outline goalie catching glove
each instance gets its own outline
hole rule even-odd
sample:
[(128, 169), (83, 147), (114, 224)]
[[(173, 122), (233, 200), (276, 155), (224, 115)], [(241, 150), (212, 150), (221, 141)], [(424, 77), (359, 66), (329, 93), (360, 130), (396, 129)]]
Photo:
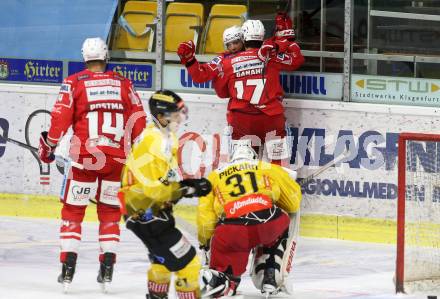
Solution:
[(208, 195), (211, 191), (212, 187), (210, 182), (206, 178), (203, 178), (199, 179), (185, 179), (179, 182), (180, 183), (184, 198), (185, 197), (199, 197)]
[(56, 145), (54, 146), (50, 145), (47, 139), (48, 132), (47, 131), (43, 131), (40, 136), (39, 143), (38, 154), (41, 161), (45, 163), (50, 163), (54, 161), (55, 157), (54, 153), (55, 151)]

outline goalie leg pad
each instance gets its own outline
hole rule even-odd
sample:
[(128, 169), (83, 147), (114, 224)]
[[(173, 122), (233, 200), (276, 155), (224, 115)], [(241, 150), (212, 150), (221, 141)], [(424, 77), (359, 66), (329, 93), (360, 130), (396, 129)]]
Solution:
[(288, 230), (278, 241), (274, 246), (260, 249), (262, 253), (254, 255), (254, 261), (252, 269), (251, 277), (254, 284), (257, 289), (263, 286), (264, 274), (268, 275), (264, 271), (271, 268), (275, 269), (274, 273), (275, 281), (278, 288), (275, 293), (281, 288), (284, 291), (290, 294), (292, 293), (291, 284), (289, 287), (286, 283), (286, 280), (292, 268), (294, 255), (295, 255), (297, 238), (299, 231), (299, 226), (300, 216), (299, 211), (289, 215), (290, 219), (290, 222)]
[(289, 216), (291, 221), (290, 222), (288, 233), (288, 237), (286, 241), (286, 249), (283, 256), (282, 261), (281, 267), (282, 279), (283, 280), (281, 285), (287, 293), (292, 294), (292, 285), (287, 286), (286, 281), (288, 276), (291, 271), (293, 263), (294, 256), (296, 251), (297, 239), (299, 234), (300, 216), (300, 210), (295, 213), (291, 213)]
[(286, 250), (287, 234), (287, 230), (272, 247), (258, 247), (254, 255), (254, 259), (252, 271), (251, 276), (254, 286), (258, 289), (263, 290), (264, 284), (267, 284), (269, 278), (266, 276), (270, 275), (273, 282), (270, 283), (277, 289), (283, 285), (282, 267), (283, 257)]
[(263, 247), (259, 246), (254, 250), (253, 257), (251, 272), (251, 278), (254, 285), (259, 290), (262, 285), (263, 280), (264, 276), (264, 271), (266, 267), (266, 260), (269, 256), (267, 252), (265, 254), (264, 251), (268, 251), (263, 249)]

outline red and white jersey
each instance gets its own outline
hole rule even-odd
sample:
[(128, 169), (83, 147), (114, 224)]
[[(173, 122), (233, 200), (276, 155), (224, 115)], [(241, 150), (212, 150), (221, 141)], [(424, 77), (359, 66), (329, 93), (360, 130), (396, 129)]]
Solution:
[(268, 115), (277, 115), (283, 113), (284, 109), (281, 102), (284, 96), (284, 92), (280, 83), (280, 71), (293, 71), (303, 64), (304, 59), (299, 47), (295, 44), (288, 48), (292, 51), (285, 53), (280, 53), (275, 57), (270, 59), (265, 67), (265, 64), (257, 55), (259, 49), (251, 49), (223, 59), (219, 67), (221, 72), (217, 77), (214, 87), (216, 92), (219, 97), (225, 97), (230, 96), (230, 100), (228, 106), (228, 110), (237, 110), (249, 113), (264, 113)]
[(51, 113), (51, 126), (48, 133), (48, 140), (52, 143), (56, 144), (72, 125), (73, 133), (70, 152), (81, 155), (88, 155), (99, 151), (112, 156), (126, 158), (127, 149), (145, 127), (146, 117), (140, 98), (134, 89), (131, 81), (112, 71), (100, 72), (94, 72), (87, 70), (76, 73), (64, 79), (56, 102)]

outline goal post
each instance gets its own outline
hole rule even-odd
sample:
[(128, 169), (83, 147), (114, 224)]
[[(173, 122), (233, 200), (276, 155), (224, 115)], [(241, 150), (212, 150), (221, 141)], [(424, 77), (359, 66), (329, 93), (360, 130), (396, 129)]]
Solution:
[(438, 289), (440, 284), (440, 148), (440, 134), (400, 133), (398, 143), (398, 191), (397, 214), (397, 242), (395, 284), (397, 293)]

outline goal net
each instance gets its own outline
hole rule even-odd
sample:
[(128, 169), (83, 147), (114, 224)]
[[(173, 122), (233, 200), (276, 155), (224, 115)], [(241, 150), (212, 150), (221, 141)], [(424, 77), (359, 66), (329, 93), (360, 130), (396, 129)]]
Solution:
[(396, 292), (412, 292), (430, 290), (440, 287), (440, 150), (440, 135), (409, 133), (401, 133), (399, 137), (398, 154), (398, 191), (397, 226), (397, 251), (395, 280), (396, 284)]

